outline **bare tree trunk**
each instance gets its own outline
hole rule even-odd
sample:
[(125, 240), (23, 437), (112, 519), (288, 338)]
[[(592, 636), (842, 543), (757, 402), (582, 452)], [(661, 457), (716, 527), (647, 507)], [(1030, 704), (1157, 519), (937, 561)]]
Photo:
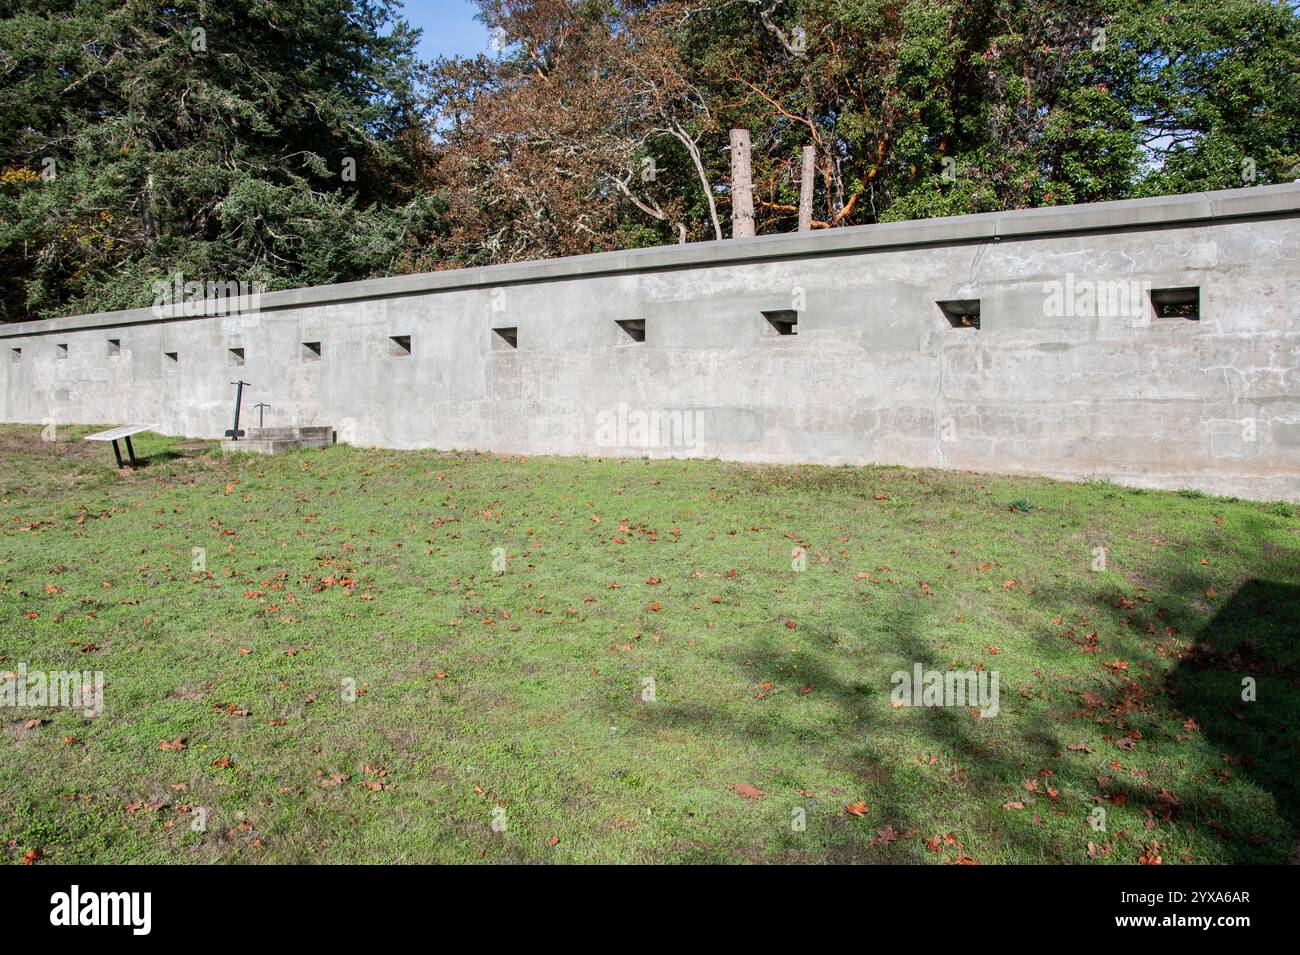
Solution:
[(732, 238), (750, 237), (755, 235), (755, 229), (751, 161), (751, 148), (749, 131), (745, 129), (732, 129), (730, 133), (732, 185)]
[(716, 206), (713, 191), (701, 158), (697, 142), (690, 137), (682, 126), (674, 121), (665, 131), (679, 140), (687, 150), (692, 159), (709, 207), (711, 224), (715, 234), (715, 239), (720, 241), (723, 237)]
[(801, 185), (798, 222), (798, 232), (811, 232), (811, 226), (813, 209), (815, 166), (815, 146), (803, 146), (802, 153)]

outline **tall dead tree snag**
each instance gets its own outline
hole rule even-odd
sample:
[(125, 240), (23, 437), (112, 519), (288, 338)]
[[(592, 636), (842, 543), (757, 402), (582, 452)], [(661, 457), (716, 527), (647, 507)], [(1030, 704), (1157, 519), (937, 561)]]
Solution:
[(755, 235), (755, 221), (754, 217), (750, 135), (747, 129), (730, 129), (731, 154), (732, 202), (732, 238), (750, 237)]
[(813, 198), (814, 194), (815, 160), (815, 146), (803, 146), (800, 186), (800, 197), (798, 219), (798, 232), (811, 232)]

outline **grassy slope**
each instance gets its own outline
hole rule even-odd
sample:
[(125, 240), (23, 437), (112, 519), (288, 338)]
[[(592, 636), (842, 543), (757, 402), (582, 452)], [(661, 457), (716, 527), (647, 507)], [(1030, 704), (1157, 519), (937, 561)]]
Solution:
[[(715, 463), (528, 459), (338, 448), (263, 460), (189, 450), (169, 459), (165, 439), (141, 440), (152, 466), (120, 476), (76, 428), (43, 445), (31, 428), (0, 428), (0, 669), (105, 671), (106, 714), (11, 709), (0, 714), (0, 847), (11, 862), (36, 849), (47, 861), (600, 861), (1135, 862), (1153, 847), (1164, 862), (1286, 862), (1296, 839), (1297, 657), (1300, 527), (1290, 507), (1098, 486), (891, 468), (752, 468)], [(967, 709), (891, 708), (889, 674), (913, 665), (1000, 670), (1002, 714), (979, 720)], [(185, 804), (209, 810), (208, 832), (191, 832)], [(1242, 674), (1257, 677), (1259, 702), (1240, 702)], [(1107, 807), (1107, 832), (1089, 829), (1088, 812)], [(191, 572), (192, 547), (206, 548), (207, 573)], [(1096, 546), (1109, 548), (1106, 572), (1090, 569)], [(365, 692), (353, 703), (340, 699), (347, 677)], [(791, 569), (796, 546), (808, 547), (807, 570)], [(495, 547), (507, 552), (507, 572), (493, 573)], [(504, 806), (505, 832), (491, 830), (494, 806)], [(644, 678), (654, 678), (657, 700), (642, 701)], [(1142, 734), (1130, 750), (1114, 742), (1130, 730)], [(727, 788), (741, 784), (764, 791), (756, 800)], [(791, 828), (796, 808), (806, 812), (806, 831)]]

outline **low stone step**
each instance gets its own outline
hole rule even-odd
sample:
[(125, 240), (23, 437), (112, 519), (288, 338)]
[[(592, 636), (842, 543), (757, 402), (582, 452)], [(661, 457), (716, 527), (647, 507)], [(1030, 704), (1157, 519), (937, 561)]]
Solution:
[(223, 453), (254, 453), (270, 455), (276, 455), (301, 448), (303, 443), (295, 439), (246, 438), (236, 441), (225, 438), (221, 443)]
[(293, 440), (301, 442), (304, 446), (323, 447), (333, 443), (333, 426), (318, 426), (300, 427), (284, 426), (282, 427), (264, 427), (247, 429), (247, 439), (252, 440)]
[(332, 426), (313, 426), (299, 429), (301, 441), (305, 447), (326, 447), (334, 444), (334, 430)]

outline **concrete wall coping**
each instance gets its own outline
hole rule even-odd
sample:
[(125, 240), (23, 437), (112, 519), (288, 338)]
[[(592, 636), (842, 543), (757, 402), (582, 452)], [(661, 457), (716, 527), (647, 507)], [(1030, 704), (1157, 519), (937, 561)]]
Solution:
[[(428, 293), (621, 274), (719, 266), (909, 247), (1029, 238), (1065, 233), (1109, 232), (1130, 229), (1150, 229), (1213, 220), (1300, 215), (1300, 182), (1199, 193), (936, 218), (646, 248), (373, 279), (260, 294), (259, 312)], [(157, 314), (149, 307), (4, 325), (0, 325), (0, 339), (101, 327), (115, 327), (199, 318), (182, 314)]]

